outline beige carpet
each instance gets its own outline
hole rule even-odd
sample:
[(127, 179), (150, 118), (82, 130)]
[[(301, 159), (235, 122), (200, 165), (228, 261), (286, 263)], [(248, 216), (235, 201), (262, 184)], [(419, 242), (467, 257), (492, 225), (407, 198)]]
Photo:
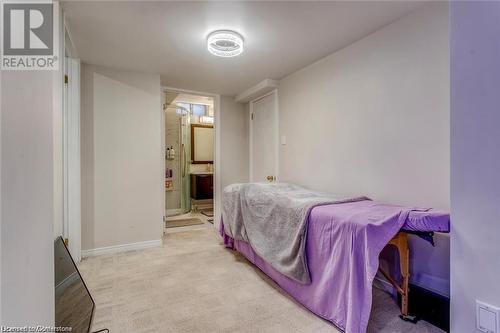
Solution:
[(196, 225), (200, 225), (204, 223), (198, 218), (182, 218), (184, 219), (179, 219), (167, 220), (166, 223), (166, 228), (180, 227)]
[[(211, 226), (205, 229), (167, 234), (162, 247), (85, 259), (79, 266), (97, 305), (92, 329), (109, 328), (112, 333), (227, 332), (257, 332), (261, 333), (300, 332), (338, 332), (332, 325), (309, 312), (281, 291), (278, 286), (241, 256), (225, 249)], [(386, 332), (437, 333), (442, 331), (421, 320), (417, 325), (400, 321), (398, 309), (394, 301), (384, 292), (374, 289), (374, 304), (369, 332)]]

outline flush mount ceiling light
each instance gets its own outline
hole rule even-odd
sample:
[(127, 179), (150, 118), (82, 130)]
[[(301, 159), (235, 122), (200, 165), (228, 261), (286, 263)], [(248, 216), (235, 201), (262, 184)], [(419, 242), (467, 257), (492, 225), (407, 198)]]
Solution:
[(209, 52), (217, 56), (224, 57), (234, 57), (240, 55), (243, 51), (243, 37), (239, 34), (233, 31), (229, 30), (218, 30), (209, 34), (207, 38), (207, 48)]

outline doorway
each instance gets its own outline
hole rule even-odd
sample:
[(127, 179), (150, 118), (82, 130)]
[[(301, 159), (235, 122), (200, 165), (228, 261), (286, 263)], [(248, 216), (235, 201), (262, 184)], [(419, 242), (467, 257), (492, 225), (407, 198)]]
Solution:
[(277, 181), (278, 177), (278, 101), (277, 92), (276, 90), (250, 102), (250, 159), (250, 182)]
[(213, 97), (166, 89), (163, 94), (164, 102), (163, 106), (165, 126), (165, 229), (170, 230), (181, 227), (202, 226), (213, 221), (214, 211), (214, 188), (213, 183), (215, 137), (214, 133), (215, 101)]

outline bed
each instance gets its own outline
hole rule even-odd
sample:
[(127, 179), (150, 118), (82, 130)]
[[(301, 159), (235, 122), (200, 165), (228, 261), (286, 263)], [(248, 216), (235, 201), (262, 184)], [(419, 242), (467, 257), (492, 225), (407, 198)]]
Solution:
[[(340, 200), (329, 204), (320, 200), (309, 207), (304, 227), (304, 255), (307, 260), (307, 265), (310, 281), (301, 281), (286, 272), (272, 260), (267, 259), (257, 250), (259, 241), (276, 242), (270, 238), (257, 241), (234, 236), (234, 221), (245, 220), (248, 226), (249, 221), (243, 214), (231, 215), (223, 204), (223, 218), (220, 225), (220, 232), (226, 246), (239, 252), (271, 278), (283, 289), (312, 312), (330, 322), (347, 333), (360, 333), (366, 331), (370, 314), (372, 299), (372, 285), (374, 277), (379, 269), (378, 258), (383, 248), (388, 245), (395, 247), (399, 253), (402, 280), (398, 282), (384, 271), (380, 271), (395, 287), (402, 296), (401, 313), (408, 318), (409, 257), (408, 234), (414, 234), (427, 240), (432, 244), (434, 232), (449, 232), (450, 222), (448, 213), (431, 209), (411, 208), (377, 202), (362, 197), (355, 200)], [(249, 207), (255, 206), (272, 205), (265, 193), (248, 198), (241, 198), (242, 187), (230, 188), (231, 196), (225, 191), (223, 195), (234, 201), (249, 202)], [(228, 227), (227, 218), (232, 220), (232, 226)], [(233, 227), (232, 233), (227, 231)], [(259, 202), (260, 197), (266, 198)], [(236, 190), (238, 196), (233, 196)], [(274, 208), (270, 210), (276, 212)]]

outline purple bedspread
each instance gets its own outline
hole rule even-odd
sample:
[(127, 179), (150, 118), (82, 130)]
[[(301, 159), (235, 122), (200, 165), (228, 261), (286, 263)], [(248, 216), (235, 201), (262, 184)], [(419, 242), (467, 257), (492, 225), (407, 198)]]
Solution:
[(248, 243), (232, 239), (225, 234), (222, 222), (220, 231), (226, 245), (238, 251), (270, 277), (294, 298), (314, 313), (331, 322), (347, 333), (360, 333), (366, 331), (370, 314), (372, 301), (372, 283), (379, 266), (379, 254), (389, 241), (407, 222), (412, 210), (398, 206), (382, 204), (371, 201), (320, 206), (313, 208), (310, 214), (307, 228), (306, 251), (311, 281), (310, 285), (301, 284), (280, 273), (256, 254)]
[(444, 232), (446, 233), (450, 231), (450, 217), (449, 213), (441, 211), (430, 209), (416, 209), (411, 211), (408, 217), (403, 226), (403, 229), (408, 231), (433, 232)]

